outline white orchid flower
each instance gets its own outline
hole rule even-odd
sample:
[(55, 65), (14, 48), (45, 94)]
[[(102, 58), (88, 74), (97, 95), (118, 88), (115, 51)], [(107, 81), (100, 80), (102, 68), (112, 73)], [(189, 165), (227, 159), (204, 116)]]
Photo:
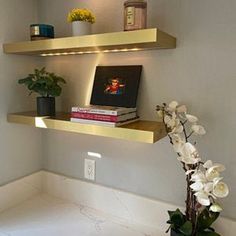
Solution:
[(187, 120), (191, 123), (196, 123), (198, 120), (199, 119), (195, 116), (188, 114), (186, 114), (186, 116)]
[(223, 183), (225, 182), (219, 181), (219, 182), (217, 181), (213, 186), (213, 192), (214, 196), (219, 198), (223, 198), (227, 197), (229, 193), (229, 189), (227, 185), (228, 184)]
[(170, 134), (178, 133), (182, 133), (183, 131), (183, 127), (178, 118), (176, 118), (176, 115), (173, 111), (172, 116), (167, 115), (164, 117), (164, 121), (167, 126), (171, 129), (169, 133)]
[(178, 134), (182, 133), (184, 129), (182, 125), (180, 124), (176, 124), (175, 128), (174, 126), (171, 132), (169, 133), (172, 134)]
[(179, 134), (173, 134), (172, 137), (173, 146), (174, 150), (178, 153), (181, 151), (184, 144), (185, 143)]
[(200, 160), (199, 155), (195, 147), (195, 146), (188, 142), (183, 145), (181, 150), (180, 151), (180, 155), (181, 155), (179, 159), (181, 161), (185, 163), (186, 164), (194, 164), (198, 163), (201, 159)]
[[(168, 135), (172, 144), (174, 149), (179, 155), (178, 160), (184, 163), (185, 174), (191, 179), (188, 182), (188, 195), (193, 193), (196, 197), (197, 202), (202, 205), (202, 208), (209, 206), (211, 212), (219, 212), (223, 209), (214, 201), (218, 198), (222, 198), (226, 197), (229, 193), (229, 189), (227, 185), (221, 180), (224, 179), (220, 177), (220, 173), (225, 170), (224, 166), (217, 163), (213, 163), (210, 159), (203, 164), (200, 157), (198, 152), (195, 146), (189, 142), (185, 141), (193, 134), (200, 135), (204, 135), (206, 131), (203, 126), (197, 124), (198, 120), (197, 117), (187, 113), (187, 109), (185, 105), (179, 105), (177, 101), (172, 101), (169, 105), (163, 104), (163, 106), (159, 108), (158, 115), (164, 119), (164, 123), (168, 128)], [(191, 127), (190, 127), (193, 132), (190, 133), (188, 137), (184, 132), (185, 124), (188, 121)], [(197, 205), (192, 206), (196, 207)], [(183, 123), (180, 121), (184, 121)]]
[(219, 172), (222, 172), (226, 169), (224, 165), (218, 163), (212, 164), (214, 163), (210, 160), (209, 160), (205, 162), (203, 166), (204, 168), (208, 169), (212, 168)]
[(181, 149), (181, 154), (184, 156), (190, 156), (196, 153), (197, 151), (194, 145), (193, 146), (190, 142), (186, 142), (183, 146), (182, 151)]
[(217, 163), (216, 163), (209, 169), (213, 168), (211, 169), (214, 169), (219, 172), (222, 172), (226, 169), (224, 165)]
[(208, 180), (209, 181), (213, 181), (214, 179), (219, 177), (220, 176), (220, 172), (224, 171), (225, 170), (225, 166), (221, 164), (216, 163), (216, 164), (211, 163), (213, 162), (210, 162), (203, 164), (208, 167), (207, 171), (206, 172), (206, 177)]
[(212, 167), (210, 168), (206, 171), (206, 177), (208, 181), (213, 181), (214, 179), (219, 177), (220, 175), (220, 173), (213, 168)]
[(204, 186), (204, 192), (208, 193), (209, 195), (213, 190), (213, 183), (211, 182), (207, 182), (209, 183), (205, 183)]
[(187, 111), (187, 109), (185, 105), (180, 105), (182, 106), (178, 106), (176, 110), (178, 113), (186, 113)]
[(192, 184), (191, 183), (190, 187), (193, 191), (197, 192), (203, 190), (204, 188), (204, 184), (201, 182), (196, 182)]
[[(191, 182), (192, 181), (195, 182), (191, 185), (193, 190), (197, 192), (197, 191), (201, 191), (202, 190), (209, 195), (210, 195), (211, 191), (212, 193), (213, 187), (213, 182), (207, 182), (206, 177), (205, 179), (204, 173), (200, 173), (200, 172), (198, 173), (191, 178)], [(194, 178), (194, 181), (193, 180)]]
[(200, 204), (204, 206), (208, 206), (210, 205), (210, 201), (209, 196), (206, 192), (202, 191), (198, 191), (200, 192), (196, 192), (194, 195), (196, 196), (197, 200)]
[(164, 121), (167, 126), (172, 129), (175, 125), (176, 124), (176, 120), (168, 115), (165, 115), (164, 117)]
[(218, 177), (213, 180), (213, 184), (215, 185), (220, 182), (223, 178), (224, 177)]
[(223, 210), (219, 204), (215, 204), (211, 205), (211, 206), (209, 210), (213, 212), (221, 212)]
[(204, 164), (203, 167), (207, 169), (208, 169), (213, 166), (213, 162), (211, 160), (207, 160)]
[(179, 105), (177, 101), (172, 101), (168, 106), (168, 110), (171, 111), (175, 111), (178, 105)]
[(199, 125), (195, 125), (197, 124), (193, 125), (192, 126), (191, 128), (192, 130), (195, 134), (202, 135), (206, 134), (206, 132), (203, 126)]
[(213, 182), (207, 182), (207, 181), (203, 172), (199, 171), (195, 174), (194, 174), (192, 179), (196, 180), (196, 182), (190, 185), (190, 188), (196, 193), (194, 194), (197, 198), (197, 200), (201, 205), (205, 206), (209, 206), (210, 204), (210, 196), (214, 198), (216, 197), (212, 194), (213, 186)]
[(200, 160), (198, 153), (196, 149), (191, 143), (187, 142), (188, 143), (184, 143), (178, 150), (180, 154), (180, 157), (178, 157), (178, 160), (184, 163), (189, 165), (198, 163)]
[(207, 181), (207, 180), (204, 173), (200, 170), (196, 171), (191, 177), (191, 181), (196, 182), (201, 182), (206, 183)]

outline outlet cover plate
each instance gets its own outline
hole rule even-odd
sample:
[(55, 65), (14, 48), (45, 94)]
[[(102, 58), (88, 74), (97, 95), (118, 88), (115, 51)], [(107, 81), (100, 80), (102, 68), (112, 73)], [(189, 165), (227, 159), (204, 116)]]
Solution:
[(96, 163), (95, 160), (87, 159), (85, 159), (84, 166), (84, 176), (86, 179), (94, 181), (95, 179), (95, 167)]

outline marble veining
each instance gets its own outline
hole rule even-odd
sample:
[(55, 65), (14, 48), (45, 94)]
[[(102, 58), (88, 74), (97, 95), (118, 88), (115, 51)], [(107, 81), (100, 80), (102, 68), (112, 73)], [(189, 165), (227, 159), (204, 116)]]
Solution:
[[(170, 204), (136, 195), (122, 191), (74, 179), (44, 171), (41, 171), (34, 174), (0, 187), (0, 236), (12, 236), (57, 235), (61, 236), (65, 235), (94, 236), (106, 235), (123, 236), (166, 236), (165, 231), (166, 230), (167, 210), (174, 209), (178, 207)], [(215, 226), (218, 232), (223, 236), (234, 236), (236, 229), (236, 222), (226, 218), (220, 217)]]
[(52, 235), (59, 236), (106, 236), (110, 235), (117, 236), (162, 236), (164, 235), (154, 229), (151, 229), (145, 226), (128, 224), (125, 220), (117, 217), (111, 216), (97, 210), (81, 205), (69, 202), (58, 198), (52, 197), (46, 194), (41, 194), (27, 201), (16, 207), (10, 209), (0, 214), (0, 236), (54, 236)]
[(121, 207), (125, 210), (128, 216), (128, 219), (131, 219), (129, 220), (134, 221), (134, 218), (131, 212), (127, 206), (122, 200), (119, 195), (118, 191), (112, 190), (112, 192), (115, 197), (115, 198), (118, 202), (119, 204), (120, 202)]

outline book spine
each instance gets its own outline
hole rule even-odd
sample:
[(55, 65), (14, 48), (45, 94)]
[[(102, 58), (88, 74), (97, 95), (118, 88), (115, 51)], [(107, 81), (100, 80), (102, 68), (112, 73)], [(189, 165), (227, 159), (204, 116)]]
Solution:
[(70, 119), (72, 122), (76, 122), (84, 124), (98, 125), (102, 125), (111, 127), (115, 127), (116, 125), (116, 123), (115, 122), (99, 121), (93, 120), (89, 120), (77, 118), (72, 118)]
[(87, 114), (87, 113), (92, 114), (99, 114), (106, 115), (117, 116), (118, 114), (118, 112), (117, 111), (109, 110), (96, 109), (80, 108), (76, 107), (72, 107), (72, 112), (84, 113)]
[(102, 125), (110, 127), (119, 127), (123, 125), (129, 124), (135, 122), (139, 120), (138, 116), (137, 118), (128, 120), (124, 122), (118, 122), (118, 123), (102, 121), (89, 120), (77, 118), (70, 118), (71, 122), (76, 122), (84, 124), (98, 125)]
[(107, 115), (95, 114), (79, 112), (72, 112), (71, 115), (72, 118), (77, 118), (91, 120), (103, 121), (114, 122), (118, 122), (118, 117), (116, 116)]

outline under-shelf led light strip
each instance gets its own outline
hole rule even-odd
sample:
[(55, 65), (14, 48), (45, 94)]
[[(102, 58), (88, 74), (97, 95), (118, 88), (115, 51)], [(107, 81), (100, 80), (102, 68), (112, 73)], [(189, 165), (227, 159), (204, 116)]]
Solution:
[(123, 49), (116, 49), (106, 50), (98, 51), (100, 50), (94, 51), (87, 51), (81, 52), (83, 51), (75, 52), (71, 52), (55, 53), (45, 53), (39, 55), (45, 57), (48, 56), (58, 56), (75, 55), (90, 54), (97, 53), (101, 53), (118, 52), (131, 52), (143, 50), (139, 48), (135, 48), (129, 49), (125, 48)]

